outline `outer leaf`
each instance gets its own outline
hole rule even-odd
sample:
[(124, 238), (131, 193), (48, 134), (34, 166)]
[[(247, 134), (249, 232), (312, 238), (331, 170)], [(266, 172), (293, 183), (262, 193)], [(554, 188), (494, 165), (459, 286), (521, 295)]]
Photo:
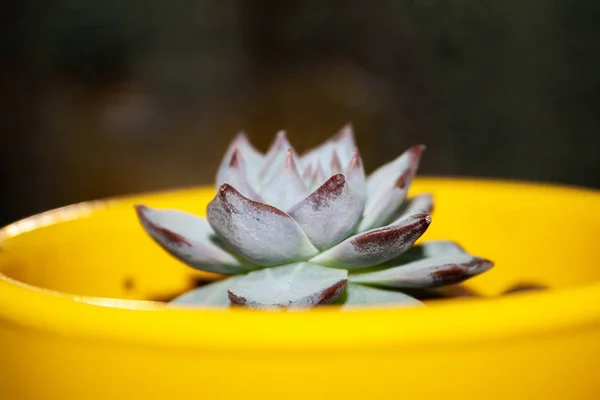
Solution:
[(347, 271), (327, 268), (309, 263), (303, 262), (251, 272), (234, 283), (229, 290), (229, 297), (232, 303), (252, 308), (275, 307), (313, 307), (319, 305), (328, 304), (335, 300), (345, 287), (347, 280)]
[(309, 196), (296, 205), (289, 211), (289, 215), (297, 222), (315, 246), (320, 249), (326, 249), (346, 238), (356, 227), (364, 208), (364, 199), (355, 195), (348, 185), (343, 174), (337, 174), (332, 177)]
[(221, 274), (235, 274), (250, 270), (251, 266), (245, 265), (213, 242), (214, 233), (205, 219), (180, 211), (164, 209), (156, 209), (137, 204), (136, 209), (138, 217), (145, 231), (164, 249), (169, 253), (193, 268)]
[(243, 196), (234, 188), (228, 185), (222, 185), (214, 199), (209, 204), (207, 210), (208, 222), (223, 241), (238, 254), (258, 265), (271, 266), (306, 260), (319, 252), (311, 243), (300, 227), (289, 215), (277, 208), (250, 200)]
[(493, 263), (485, 259), (464, 254), (458, 255), (429, 258), (396, 267), (374, 272), (369, 272), (350, 276), (349, 281), (356, 283), (362, 283), (375, 284), (379, 286), (383, 286), (401, 288), (431, 288), (451, 284), (459, 283), (471, 277), (486, 271), (493, 267)]
[(303, 199), (308, 195), (308, 191), (297, 169), (293, 152), (288, 150), (286, 159), (279, 172), (273, 176), (271, 180), (265, 184), (261, 190), (261, 195), (265, 202), (284, 210), (288, 209)]
[(407, 217), (403, 222), (396, 225), (379, 228), (353, 236), (332, 248), (314, 257), (309, 261), (322, 265), (335, 268), (356, 269), (377, 265), (392, 259), (398, 256), (410, 248), (413, 244), (426, 230), (431, 222), (431, 217), (427, 214), (418, 214)]
[(388, 290), (352, 283), (348, 283), (346, 289), (336, 300), (334, 304), (338, 304), (343, 305), (341, 310), (360, 308), (364, 306), (385, 305), (396, 307), (421, 307), (425, 306), (422, 302), (404, 293), (392, 290)]
[(371, 174), (367, 180), (367, 201), (363, 218), (359, 226), (359, 231), (362, 231), (387, 224), (403, 203), (412, 181), (417, 171), (421, 155), (425, 148), (424, 146), (414, 146), (405, 152), (395, 160), (389, 163), (384, 165)]
[(230, 302), (227, 290), (233, 283), (240, 279), (240, 276), (234, 276), (230, 278), (213, 282), (187, 292), (169, 302), (169, 304), (178, 305), (198, 305), (221, 306), (230, 306)]

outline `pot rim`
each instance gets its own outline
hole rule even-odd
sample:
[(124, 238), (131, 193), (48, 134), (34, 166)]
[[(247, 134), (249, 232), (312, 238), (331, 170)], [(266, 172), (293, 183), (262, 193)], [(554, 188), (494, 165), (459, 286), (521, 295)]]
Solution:
[[(567, 334), (600, 326), (600, 281), (579, 286), (493, 298), (455, 299), (429, 303), (428, 307), (403, 309), (390, 307), (365, 308), (341, 312), (334, 306), (295, 312), (236, 309), (192, 309), (148, 301), (111, 299), (67, 294), (26, 284), (0, 273), (0, 323), (10, 322), (33, 330), (68, 336), (127, 341), (155, 345), (244, 351), (320, 349), (357, 350), (363, 343), (370, 351), (395, 345), (418, 346), (451, 345), (466, 341), (471, 342), (545, 337), (550, 333)], [(0, 244), (7, 238), (58, 222), (81, 217), (115, 204), (132, 203), (139, 195), (133, 195), (77, 204), (45, 212), (11, 224), (0, 230)], [(538, 191), (545, 196), (591, 196), (594, 202), (600, 203), (600, 191), (568, 186), (501, 180), (425, 177), (417, 180), (451, 183), (455, 185), (487, 185), (490, 189)], [(141, 195), (193, 191), (196, 187), (146, 193)]]

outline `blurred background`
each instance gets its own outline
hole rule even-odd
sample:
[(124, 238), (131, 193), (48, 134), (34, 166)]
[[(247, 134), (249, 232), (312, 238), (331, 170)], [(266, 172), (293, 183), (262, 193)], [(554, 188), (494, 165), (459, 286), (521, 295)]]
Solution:
[(199, 1), (124, 0), (5, 0), (0, 28), (3, 53), (1, 68), (3, 124), (0, 136), (2, 192), (0, 199), (0, 224), (54, 207), (102, 197), (212, 182), (218, 162), (233, 134), (244, 128), (258, 147), (265, 150), (278, 129), (285, 128), (299, 151), (312, 147), (352, 121), (368, 171), (418, 142), (428, 146), (420, 171), (425, 174), (507, 178), (600, 187), (600, 27), (600, 2), (593, 0), (505, 0), (303, 1), (227, 0)]

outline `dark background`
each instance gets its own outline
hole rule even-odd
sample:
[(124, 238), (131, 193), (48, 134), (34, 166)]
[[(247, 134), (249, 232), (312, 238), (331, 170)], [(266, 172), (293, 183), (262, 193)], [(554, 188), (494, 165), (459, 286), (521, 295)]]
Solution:
[(61, 205), (108, 196), (211, 182), (225, 146), (239, 129), (246, 129), (255, 143), (264, 150), (277, 130), (285, 128), (299, 151), (314, 145), (338, 130), (346, 122), (353, 121), (368, 171), (400, 153), (411, 144), (424, 143), (429, 146), (420, 173), (521, 179), (600, 187), (600, 115), (600, 30), (598, 26), (600, 3), (596, 0), (560, 0), (278, 1), (250, 0), (170, 1), (10, 0), (3, 2), (1, 84), (2, 128), (0, 136), (1, 224)]

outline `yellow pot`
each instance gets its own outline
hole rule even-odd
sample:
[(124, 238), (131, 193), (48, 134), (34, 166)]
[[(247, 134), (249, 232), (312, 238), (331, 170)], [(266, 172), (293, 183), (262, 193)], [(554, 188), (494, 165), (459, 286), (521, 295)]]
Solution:
[[(198, 310), (165, 308), (164, 303), (141, 301), (167, 297), (191, 287), (202, 275), (178, 263), (153, 243), (140, 228), (131, 206), (139, 202), (158, 207), (174, 207), (202, 214), (213, 193), (209, 188), (185, 190), (71, 206), (21, 221), (0, 230), (0, 399), (24, 399), (272, 399), (599, 399), (600, 387), (600, 193), (570, 188), (485, 181), (422, 179), (414, 183), (413, 192), (433, 191), (437, 204), (432, 224), (424, 239), (455, 238), (471, 252), (496, 260), (496, 268), (470, 281), (469, 286), (490, 297), (436, 302), (423, 309), (373, 309), (339, 313), (333, 306), (307, 312), (262, 312), (242, 310)], [(502, 291), (519, 282), (536, 282), (552, 289), (498, 297)]]

